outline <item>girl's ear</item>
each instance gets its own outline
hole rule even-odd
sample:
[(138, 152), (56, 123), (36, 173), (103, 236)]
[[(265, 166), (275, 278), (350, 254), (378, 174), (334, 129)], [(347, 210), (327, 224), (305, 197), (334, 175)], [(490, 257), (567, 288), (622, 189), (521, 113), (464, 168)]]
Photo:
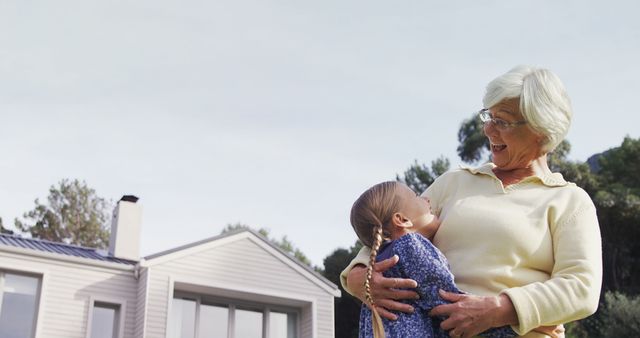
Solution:
[(398, 212), (393, 214), (391, 221), (392, 225), (395, 227), (405, 228), (409, 228), (413, 226), (412, 222), (402, 214)]

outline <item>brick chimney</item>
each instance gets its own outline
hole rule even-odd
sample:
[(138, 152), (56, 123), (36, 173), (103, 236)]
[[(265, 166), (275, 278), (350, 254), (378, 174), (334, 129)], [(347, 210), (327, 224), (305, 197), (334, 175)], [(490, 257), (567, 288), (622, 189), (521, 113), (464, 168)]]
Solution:
[(109, 246), (109, 254), (114, 257), (137, 261), (140, 259), (140, 235), (141, 229), (142, 209), (141, 205), (137, 204), (138, 197), (131, 195), (124, 195), (118, 202), (113, 212)]

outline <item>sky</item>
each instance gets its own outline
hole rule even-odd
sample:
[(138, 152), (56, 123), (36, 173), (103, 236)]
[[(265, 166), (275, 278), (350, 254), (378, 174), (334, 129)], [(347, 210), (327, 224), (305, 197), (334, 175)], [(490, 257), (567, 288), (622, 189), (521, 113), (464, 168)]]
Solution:
[(442, 155), (456, 168), (461, 162), (456, 153), (459, 124), (481, 108), (486, 83), (520, 63), (550, 68), (563, 80), (574, 106), (574, 119), (567, 138), (573, 147), (568, 158), (578, 161), (621, 144), (625, 136), (640, 138), (640, 116), (636, 107), (640, 86), (640, 4), (636, 1), (527, 1), (233, 0), (44, 1), (0, 0), (0, 216), (10, 229), (15, 218), (34, 208), (34, 199), (46, 200), (49, 187), (66, 178), (83, 180), (101, 196), (115, 202), (124, 194), (137, 195), (143, 208), (141, 252), (144, 256), (220, 234), (225, 225), (237, 222), (270, 230), (272, 237), (286, 236), (318, 266), (334, 249), (351, 247), (357, 238), (348, 222), (351, 204), (366, 188), (402, 173), (415, 161), (428, 164)]

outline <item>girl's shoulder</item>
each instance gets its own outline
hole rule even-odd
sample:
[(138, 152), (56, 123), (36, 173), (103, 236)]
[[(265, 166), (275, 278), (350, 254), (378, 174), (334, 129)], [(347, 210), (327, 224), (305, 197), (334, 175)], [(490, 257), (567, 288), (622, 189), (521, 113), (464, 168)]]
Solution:
[(418, 233), (408, 233), (393, 241), (393, 254), (397, 254), (401, 257), (420, 256), (428, 255), (429, 256), (442, 256), (440, 250), (436, 248), (430, 240)]
[(432, 245), (430, 241), (424, 236), (418, 233), (408, 233), (393, 241), (393, 245), (398, 246), (403, 246), (415, 244), (428, 245)]

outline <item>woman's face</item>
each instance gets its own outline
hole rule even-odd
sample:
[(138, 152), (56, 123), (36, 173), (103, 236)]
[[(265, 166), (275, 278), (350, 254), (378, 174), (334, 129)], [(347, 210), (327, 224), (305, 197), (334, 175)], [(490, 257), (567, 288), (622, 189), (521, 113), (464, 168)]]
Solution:
[[(493, 163), (501, 170), (510, 170), (521, 169), (529, 167), (533, 161), (542, 156), (542, 146), (543, 136), (535, 132), (526, 124), (518, 125), (507, 128), (503, 130), (499, 130), (492, 121), (484, 124), (484, 132), (490, 143), (490, 149)], [(509, 123), (524, 121), (524, 118), (519, 109), (519, 98), (505, 100), (489, 108), (492, 118), (497, 119), (501, 119)]]

